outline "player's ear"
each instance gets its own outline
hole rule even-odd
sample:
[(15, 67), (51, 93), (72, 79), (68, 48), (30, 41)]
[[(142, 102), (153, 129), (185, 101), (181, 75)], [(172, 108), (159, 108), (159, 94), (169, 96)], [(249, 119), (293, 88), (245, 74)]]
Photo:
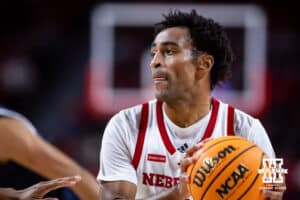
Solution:
[(199, 70), (210, 71), (214, 63), (214, 59), (212, 55), (205, 53), (202, 54), (197, 57), (197, 67)]
[(208, 75), (213, 66), (214, 62), (214, 57), (206, 53), (204, 53), (199, 55), (198, 55), (196, 59), (196, 79), (199, 80), (203, 78), (204, 76)]

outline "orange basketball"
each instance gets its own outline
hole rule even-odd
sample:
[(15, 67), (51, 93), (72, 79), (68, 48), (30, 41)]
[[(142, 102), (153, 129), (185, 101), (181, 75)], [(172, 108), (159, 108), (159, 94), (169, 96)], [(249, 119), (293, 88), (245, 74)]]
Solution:
[(267, 158), (266, 154), (255, 144), (243, 138), (235, 136), (226, 136), (207, 141), (201, 149), (193, 155), (197, 158), (196, 163), (189, 166), (187, 172), (190, 177), (190, 183), (188, 184), (188, 188), (194, 200), (258, 200), (263, 199), (260, 189), (263, 187), (262, 178), (263, 174), (258, 174), (258, 170), (263, 166), (262, 162), (263, 158)]

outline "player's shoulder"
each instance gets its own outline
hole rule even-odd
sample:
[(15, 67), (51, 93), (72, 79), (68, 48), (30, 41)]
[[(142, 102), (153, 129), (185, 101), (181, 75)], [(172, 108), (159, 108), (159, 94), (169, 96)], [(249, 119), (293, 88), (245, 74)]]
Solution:
[(260, 122), (258, 119), (242, 110), (239, 109), (232, 105), (220, 101), (220, 104), (224, 114), (226, 114), (225, 118), (227, 115), (227, 110), (229, 106), (233, 107), (234, 109), (234, 119), (235, 129), (238, 130), (242, 130), (244, 131), (252, 129), (250, 128), (258, 124), (260, 124)]
[(150, 101), (142, 103), (142, 104), (140, 104), (124, 109), (123, 109), (117, 113), (114, 117), (123, 118), (125, 117), (126, 118), (130, 120), (131, 119), (133, 119), (140, 118), (142, 110), (142, 108), (143, 104), (148, 104), (149, 107), (153, 107), (151, 106), (156, 103), (156, 100), (150, 100)]
[(18, 118), (22, 116), (23, 117), (21, 114), (16, 112), (3, 107), (0, 107), (0, 117), (7, 117), (14, 118), (18, 117)]
[(156, 100), (150, 100), (150, 101), (143, 103), (130, 107), (121, 110), (112, 117), (111, 121), (113, 121), (120, 124), (121, 123), (125, 122), (126, 123), (135, 126), (133, 127), (138, 127), (141, 117), (142, 110), (142, 106), (143, 104), (147, 104), (150, 106), (148, 107), (153, 107), (152, 105), (156, 103)]
[(19, 124), (21, 128), (24, 124), (28, 130), (29, 129), (32, 134), (37, 134), (37, 130), (36, 129), (30, 121), (23, 115), (15, 111), (2, 107), (0, 107), (0, 120), (1, 118), (6, 119), (10, 119), (5, 122), (12, 124), (11, 127), (19, 127)]
[(235, 119), (244, 120), (253, 121), (257, 119), (244, 111), (241, 110), (233, 105), (223, 102), (219, 100), (218, 101), (220, 102), (220, 106), (222, 109), (222, 110), (227, 112), (228, 107), (230, 106), (234, 108), (234, 115)]
[[(144, 104), (140, 104), (124, 109), (121, 110), (112, 117), (109, 121), (105, 129), (104, 136), (107, 140), (111, 140), (112, 137), (116, 140), (129, 141), (128, 138), (136, 138), (137, 134), (139, 131), (142, 109), (142, 105)], [(150, 101), (147, 103), (152, 104), (153, 101)]]
[(237, 108), (235, 108), (235, 112), (234, 114), (236, 119), (242, 121), (252, 122), (257, 120), (256, 118), (249, 114)]

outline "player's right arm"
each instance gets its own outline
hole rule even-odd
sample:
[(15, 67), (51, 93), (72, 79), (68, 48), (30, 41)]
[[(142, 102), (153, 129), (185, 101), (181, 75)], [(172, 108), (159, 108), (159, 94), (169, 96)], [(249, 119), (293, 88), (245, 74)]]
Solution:
[(136, 185), (127, 181), (101, 181), (100, 186), (100, 188), (101, 200), (112, 200), (116, 199), (121, 200), (119, 199), (126, 200), (133, 200), (135, 199), (136, 189), (137, 188)]
[(136, 171), (132, 163), (132, 157), (135, 146), (136, 139), (135, 137), (138, 131), (138, 127), (134, 127), (136, 123), (129, 120), (122, 111), (111, 119), (106, 127), (103, 135), (101, 148), (100, 155), (100, 166), (99, 173), (97, 178), (100, 183), (100, 188), (101, 200), (124, 199), (135, 199), (137, 188), (137, 182)]

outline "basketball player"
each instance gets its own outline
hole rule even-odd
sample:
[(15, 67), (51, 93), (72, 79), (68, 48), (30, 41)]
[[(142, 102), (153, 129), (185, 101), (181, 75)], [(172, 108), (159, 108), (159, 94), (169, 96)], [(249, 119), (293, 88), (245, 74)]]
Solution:
[(61, 177), (79, 175), (82, 177), (82, 181), (72, 188), (81, 200), (99, 200), (99, 187), (95, 178), (86, 170), (81, 167), (73, 160), (58, 149), (43, 139), (38, 135), (37, 131), (27, 119), (18, 113), (2, 108), (0, 108), (0, 164), (4, 164), (8, 161), (12, 161), (33, 171), (46, 178), (53, 179)]
[(70, 177), (58, 178), (53, 180), (42, 182), (39, 183), (25, 189), (21, 190), (16, 190), (12, 188), (0, 188), (0, 199), (3, 200), (53, 200), (57, 199), (55, 198), (43, 198), (44, 194), (45, 195), (52, 190), (54, 190), (63, 187), (68, 187), (72, 186), (82, 179), (81, 178), (80, 176), (73, 176), (75, 177)]
[[(189, 178), (185, 176), (186, 166), (192, 162), (191, 155), (200, 148), (202, 143), (196, 144), (206, 139), (227, 135), (236, 135), (244, 137), (254, 142), (260, 147), (271, 157), (275, 157), (274, 152), (266, 131), (258, 120), (235, 108), (212, 97), (211, 92), (216, 85), (226, 79), (230, 73), (229, 68), (233, 59), (233, 55), (229, 40), (221, 26), (212, 20), (199, 16), (194, 10), (189, 13), (185, 13), (178, 11), (172, 11), (160, 22), (155, 25), (155, 38), (151, 46), (152, 59), (150, 65), (155, 91), (156, 99), (140, 105), (121, 111), (112, 118), (105, 129), (100, 156), (100, 170), (97, 178), (101, 181), (101, 196), (105, 199), (191, 199), (187, 191), (186, 184)], [(271, 199), (282, 199), (283, 192), (267, 191), (265, 196)]]

